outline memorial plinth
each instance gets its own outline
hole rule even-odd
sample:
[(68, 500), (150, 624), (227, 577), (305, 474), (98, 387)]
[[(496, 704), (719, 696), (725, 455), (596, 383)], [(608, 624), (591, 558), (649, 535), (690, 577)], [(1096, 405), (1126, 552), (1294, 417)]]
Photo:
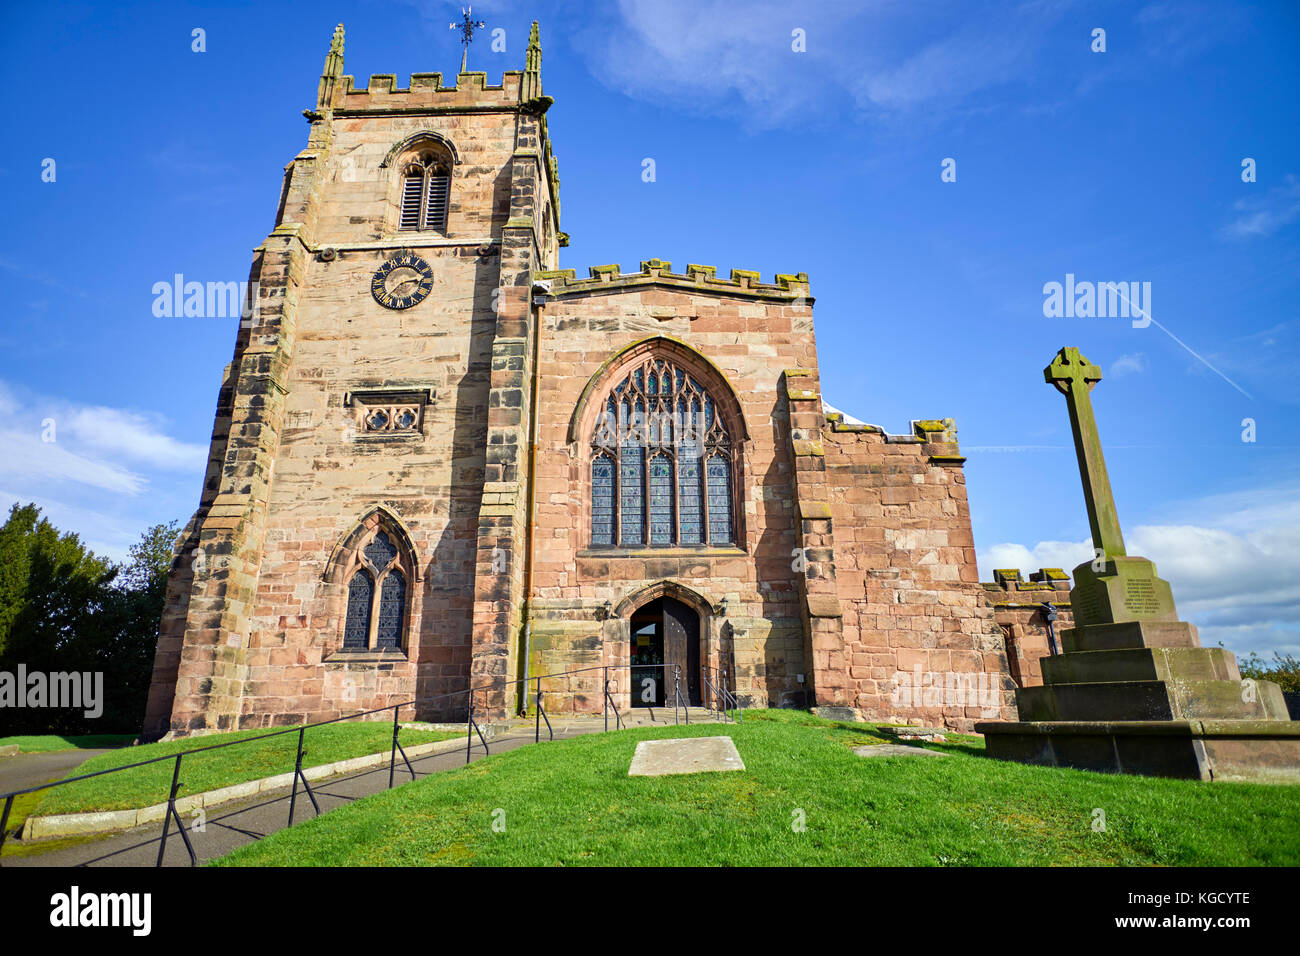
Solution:
[(1106, 771), (1218, 780), (1300, 782), (1300, 723), (1290, 720), (1280, 687), (1269, 681), (1242, 680), (1234, 656), (1224, 648), (1202, 648), (1194, 625), (1179, 620), (1169, 584), (1157, 576), (1153, 562), (1126, 554), (1089, 394), (1102, 373), (1074, 348), (1062, 348), (1044, 374), (1066, 396), (1096, 557), (1075, 569), (1071, 600), (1075, 626), (1062, 632), (1063, 654), (1042, 659), (1043, 685), (1016, 690), (1020, 721), (977, 723), (991, 757), (1022, 762)]

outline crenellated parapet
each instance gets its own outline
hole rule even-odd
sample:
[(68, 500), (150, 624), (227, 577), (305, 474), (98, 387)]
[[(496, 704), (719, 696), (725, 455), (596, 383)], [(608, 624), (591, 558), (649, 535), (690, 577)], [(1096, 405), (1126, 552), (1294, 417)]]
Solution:
[(1029, 574), (1028, 580), (1023, 579), (1020, 569), (994, 569), (992, 582), (984, 582), (980, 585), (994, 607), (1037, 609), (1047, 601), (1057, 607), (1070, 607), (1070, 576), (1061, 568), (1042, 568)]
[(590, 266), (588, 277), (578, 278), (574, 269), (547, 270), (534, 273), (535, 281), (549, 283), (548, 295), (555, 297), (623, 289), (644, 285), (659, 285), (691, 291), (701, 291), (770, 300), (800, 301), (812, 306), (807, 273), (777, 274), (773, 283), (765, 283), (758, 272), (733, 268), (728, 278), (718, 278), (716, 266), (689, 264), (684, 273), (673, 272), (671, 262), (659, 259), (641, 260), (639, 273), (623, 273), (619, 264)]
[(372, 74), (364, 87), (358, 88), (353, 75), (342, 75), (334, 90), (331, 105), (337, 114), (388, 112), (477, 112), (515, 110), (520, 107), (523, 71), (506, 71), (499, 84), (489, 86), (485, 72), (469, 72), (456, 75), (452, 85), (444, 85), (442, 73), (412, 73), (407, 86), (399, 86), (396, 74)]
[(931, 463), (945, 465), (963, 465), (966, 459), (958, 451), (956, 423), (950, 418), (931, 420), (913, 420), (911, 434), (889, 434), (881, 426), (855, 421), (849, 421), (843, 412), (825, 410), (824, 415), (829, 431), (838, 434), (854, 434), (879, 436), (879, 441), (891, 445), (921, 445), (923, 452)]

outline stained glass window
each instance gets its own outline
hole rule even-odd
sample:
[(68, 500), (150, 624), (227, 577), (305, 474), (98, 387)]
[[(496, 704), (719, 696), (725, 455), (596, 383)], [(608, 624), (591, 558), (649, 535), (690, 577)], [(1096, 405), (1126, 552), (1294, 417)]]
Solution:
[(350, 650), (383, 649), (401, 649), (403, 645), (404, 624), (406, 615), (407, 576), (413, 566), (410, 554), (401, 550), (391, 530), (379, 527), (361, 547), (358, 563), (347, 585), (347, 605), (344, 623), (343, 647)]
[(364, 553), (377, 572), (382, 572), (397, 555), (397, 549), (388, 536), (386, 532), (381, 530), (364, 549)]
[(723, 544), (734, 543), (732, 447), (728, 429), (713, 398), (695, 378), (668, 358), (646, 357), (615, 384), (602, 403), (592, 434), (592, 545), (624, 547)]
[(592, 543), (598, 545), (612, 545), (614, 541), (614, 464), (612, 459), (605, 455), (599, 455), (592, 462)]
[(679, 516), (680, 524), (680, 543), (686, 545), (697, 545), (703, 543), (703, 507), (700, 478), (700, 462), (698, 457), (682, 457), (678, 463)]
[(650, 526), (650, 544), (664, 545), (673, 543), (673, 496), (671, 463), (666, 456), (658, 454), (651, 459), (649, 476)]
[(368, 646), (373, 596), (373, 582), (368, 572), (362, 568), (352, 577), (348, 590), (347, 614), (344, 633), (344, 648), (364, 648)]
[(621, 451), (620, 492), (621, 524), (619, 542), (625, 546), (642, 544), (644, 539), (644, 461), (645, 449), (624, 444)]
[(730, 478), (730, 463), (722, 456), (712, 456), (707, 463), (707, 478), (710, 543), (717, 544), (732, 542)]
[(401, 625), (404, 611), (405, 593), (405, 580), (400, 570), (394, 569), (385, 576), (381, 587), (376, 642), (377, 648), (401, 648)]

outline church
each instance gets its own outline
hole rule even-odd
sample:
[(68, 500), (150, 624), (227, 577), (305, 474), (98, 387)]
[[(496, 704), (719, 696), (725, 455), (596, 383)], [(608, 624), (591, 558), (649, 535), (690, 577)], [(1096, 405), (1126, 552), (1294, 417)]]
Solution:
[[(320, 720), (404, 703), (403, 718), (463, 721), (472, 689), (474, 713), (506, 718), (526, 709), (539, 685), (549, 711), (602, 712), (606, 691), (617, 708), (711, 702), (726, 688), (743, 706), (842, 708), (859, 717), (970, 730), (977, 721), (1016, 719), (1010, 634), (977, 571), (961, 455), (952, 418), (915, 420), (907, 434), (891, 434), (839, 412), (822, 397), (809, 277), (648, 259), (628, 273), (617, 264), (563, 269), (560, 184), (535, 23), (523, 66), (492, 86), (483, 72), (461, 72), (449, 86), (441, 74), (373, 75), (362, 89), (343, 71), (344, 27), (335, 30), (312, 110), (306, 147), (286, 165), (274, 230), (255, 251), (248, 283), (254, 294), (222, 379), (200, 505), (176, 545), (149, 696), (144, 739)], [(1069, 584), (1038, 574), (1034, 586), (1064, 597)], [(1000, 604), (1030, 617), (1042, 596)], [(997, 591), (1022, 583), (1004, 575)]]

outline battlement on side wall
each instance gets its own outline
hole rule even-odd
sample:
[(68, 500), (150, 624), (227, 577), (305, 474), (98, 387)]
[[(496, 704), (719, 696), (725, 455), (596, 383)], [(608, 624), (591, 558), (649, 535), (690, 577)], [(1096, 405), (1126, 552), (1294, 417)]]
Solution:
[(729, 278), (720, 279), (714, 266), (689, 264), (685, 273), (673, 273), (671, 262), (659, 259), (641, 260), (639, 273), (623, 273), (619, 264), (590, 266), (589, 277), (577, 278), (574, 268), (534, 272), (534, 281), (549, 285), (548, 295), (557, 296), (621, 290), (640, 285), (660, 285), (690, 290), (786, 301), (803, 299), (810, 308), (814, 301), (809, 293), (809, 281), (806, 273), (776, 274), (774, 283), (763, 283), (758, 272), (732, 268)]
[(1069, 606), (1070, 580), (1068, 574), (1061, 568), (1043, 568), (1030, 573), (1026, 581), (1019, 569), (994, 569), (992, 582), (982, 582), (981, 585), (993, 606), (1036, 608), (1044, 602), (1049, 602), (1056, 606)]
[(931, 420), (913, 420), (911, 434), (889, 434), (881, 426), (848, 420), (843, 413), (827, 411), (824, 416), (830, 430), (835, 433), (879, 434), (883, 441), (889, 444), (916, 444), (945, 445), (945, 453), (939, 453), (929, 456), (946, 464), (962, 464), (966, 459), (957, 453), (957, 435), (955, 421), (950, 418)]

